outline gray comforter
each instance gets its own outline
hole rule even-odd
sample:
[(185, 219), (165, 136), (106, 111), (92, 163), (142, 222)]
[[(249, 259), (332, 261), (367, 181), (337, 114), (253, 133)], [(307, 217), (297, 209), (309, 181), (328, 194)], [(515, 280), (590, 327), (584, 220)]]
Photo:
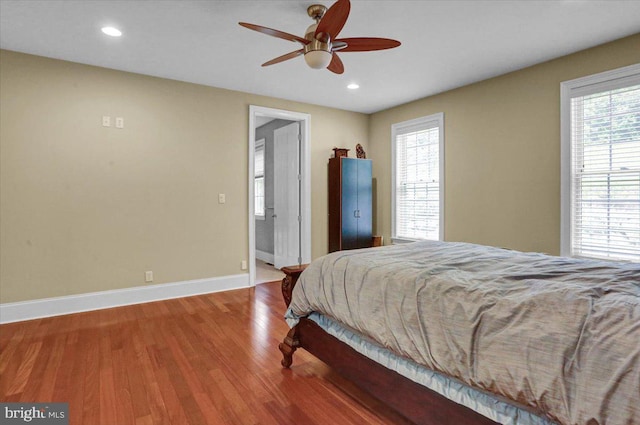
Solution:
[(396, 353), (481, 390), (485, 390), (521, 404), (562, 424), (617, 425), (640, 424), (640, 264), (589, 261), (518, 252), (463, 243), (417, 242), (381, 248), (336, 252), (314, 261), (302, 275), (294, 291), (290, 308), (295, 315), (304, 316), (313, 311), (328, 315)]

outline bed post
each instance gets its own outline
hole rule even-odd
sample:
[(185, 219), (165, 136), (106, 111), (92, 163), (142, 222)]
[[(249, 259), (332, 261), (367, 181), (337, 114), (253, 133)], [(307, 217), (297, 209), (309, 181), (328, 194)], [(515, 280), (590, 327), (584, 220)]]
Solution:
[(308, 264), (302, 264), (304, 265), (289, 266), (281, 268), (281, 271), (285, 273), (285, 277), (282, 281), (282, 292), (284, 300), (287, 306), (290, 304), (293, 290), (301, 274), (306, 268)]
[[(290, 266), (281, 268), (281, 271), (285, 273), (285, 277), (282, 281), (282, 292), (284, 300), (287, 306), (290, 304), (293, 290), (301, 274), (308, 265), (304, 265)], [(299, 345), (299, 341), (297, 337), (297, 326), (293, 326), (289, 331), (283, 342), (279, 344), (279, 348), (283, 355), (283, 359), (281, 363), (283, 367), (288, 368), (291, 366), (293, 353), (296, 351)]]
[(291, 365), (293, 360), (292, 358), (293, 354), (297, 349), (299, 345), (299, 341), (296, 335), (297, 330), (297, 326), (295, 326), (289, 330), (289, 331), (283, 342), (279, 344), (279, 348), (283, 355), (283, 360), (282, 358), (281, 365), (285, 368), (289, 368)]

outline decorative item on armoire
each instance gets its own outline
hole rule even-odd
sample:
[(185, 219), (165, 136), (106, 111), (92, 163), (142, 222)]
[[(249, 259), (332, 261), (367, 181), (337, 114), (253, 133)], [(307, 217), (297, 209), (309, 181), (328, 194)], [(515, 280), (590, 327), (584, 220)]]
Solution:
[(362, 159), (366, 159), (366, 154), (362, 146), (358, 143), (356, 146), (356, 152), (357, 158)]
[(347, 157), (348, 157), (348, 153), (349, 149), (343, 148), (339, 148), (335, 147), (334, 149), (333, 147), (334, 154), (334, 158)]

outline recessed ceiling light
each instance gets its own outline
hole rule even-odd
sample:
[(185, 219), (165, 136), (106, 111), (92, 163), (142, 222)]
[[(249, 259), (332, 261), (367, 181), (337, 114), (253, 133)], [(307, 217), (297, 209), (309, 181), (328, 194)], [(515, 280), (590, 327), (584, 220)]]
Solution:
[(104, 27), (101, 29), (104, 34), (114, 37), (118, 37), (122, 35), (122, 32), (119, 30), (113, 27)]
[(352, 83), (347, 86), (348, 89), (354, 90), (359, 88), (359, 85), (355, 83)]

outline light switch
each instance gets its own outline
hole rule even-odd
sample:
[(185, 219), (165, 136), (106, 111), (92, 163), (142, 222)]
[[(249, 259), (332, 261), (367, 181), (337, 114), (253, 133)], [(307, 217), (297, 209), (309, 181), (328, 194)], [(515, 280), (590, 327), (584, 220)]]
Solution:
[(151, 271), (146, 271), (145, 274), (145, 282), (153, 282), (153, 272)]
[(218, 195), (218, 200), (219, 204), (224, 204), (226, 201), (226, 197), (224, 193)]
[(122, 117), (116, 117), (115, 120), (115, 124), (116, 128), (120, 129), (124, 128), (124, 118)]
[(105, 127), (110, 127), (111, 125), (111, 118), (108, 116), (103, 116), (102, 119), (102, 125)]

